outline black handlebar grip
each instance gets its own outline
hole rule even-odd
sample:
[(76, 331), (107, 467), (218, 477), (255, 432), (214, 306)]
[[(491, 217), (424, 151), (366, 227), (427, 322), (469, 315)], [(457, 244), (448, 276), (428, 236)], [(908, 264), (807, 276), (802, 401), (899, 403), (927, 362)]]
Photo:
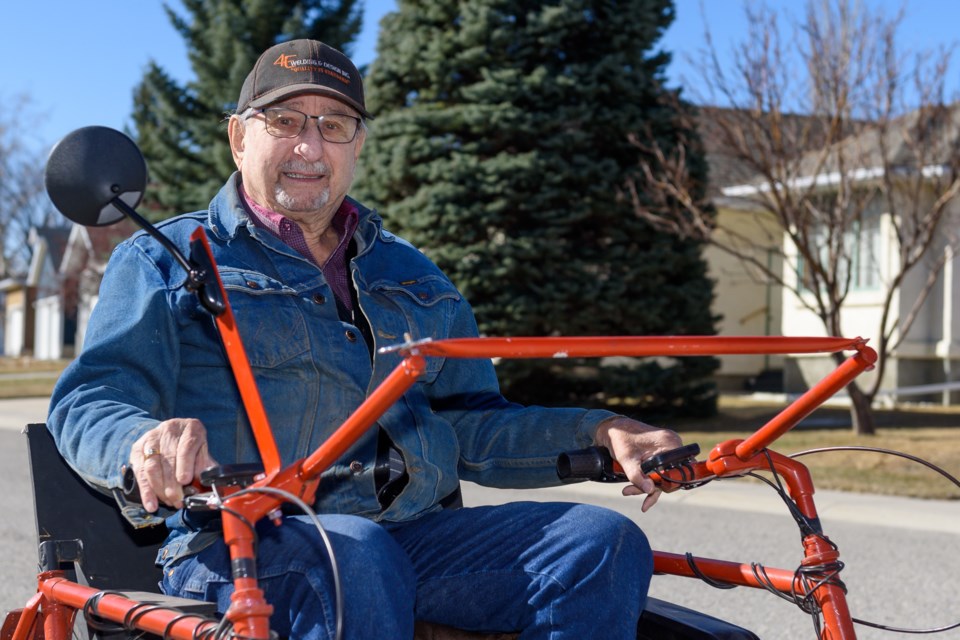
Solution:
[(602, 447), (589, 447), (584, 449), (563, 452), (559, 455), (557, 461), (557, 473), (559, 478), (563, 480), (583, 479), (604, 482), (626, 482), (626, 476), (614, 470), (614, 462), (608, 450)]
[(120, 491), (124, 498), (129, 503), (134, 503), (141, 504), (142, 502), (138, 483), (136, 479), (135, 474), (131, 466), (127, 465), (124, 469), (122, 481), (122, 485)]

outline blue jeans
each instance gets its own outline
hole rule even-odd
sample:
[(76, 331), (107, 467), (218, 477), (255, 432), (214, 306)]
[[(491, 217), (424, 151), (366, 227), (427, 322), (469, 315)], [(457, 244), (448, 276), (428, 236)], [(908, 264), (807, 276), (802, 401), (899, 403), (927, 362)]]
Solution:
[[(474, 631), (522, 631), (520, 638), (633, 640), (652, 572), (652, 555), (644, 534), (632, 521), (612, 511), (588, 505), (557, 503), (511, 503), (503, 505), (446, 510), (410, 522), (381, 525), (356, 516), (325, 515), (320, 517), (331, 538), (340, 570), (345, 602), (344, 637), (359, 640), (412, 638), (415, 618)], [(324, 548), (308, 518), (289, 516), (280, 528), (268, 523), (259, 525), (258, 564), (260, 586), (275, 609), (270, 626), (281, 635), (293, 638), (333, 638), (335, 621), (332, 580)], [(216, 602), (221, 613), (227, 609), (232, 591), (226, 547), (218, 543), (165, 569), (163, 592)]]

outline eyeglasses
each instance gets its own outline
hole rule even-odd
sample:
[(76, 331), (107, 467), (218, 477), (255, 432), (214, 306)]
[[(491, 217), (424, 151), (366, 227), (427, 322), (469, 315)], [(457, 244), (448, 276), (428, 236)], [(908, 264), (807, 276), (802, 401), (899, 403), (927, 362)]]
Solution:
[(272, 136), (280, 138), (293, 138), (298, 136), (303, 130), (308, 119), (316, 119), (319, 133), (325, 141), (338, 144), (344, 144), (353, 141), (360, 127), (360, 118), (344, 114), (328, 114), (316, 116), (305, 114), (295, 109), (274, 107), (274, 108), (259, 109), (258, 112), (264, 115), (266, 131)]

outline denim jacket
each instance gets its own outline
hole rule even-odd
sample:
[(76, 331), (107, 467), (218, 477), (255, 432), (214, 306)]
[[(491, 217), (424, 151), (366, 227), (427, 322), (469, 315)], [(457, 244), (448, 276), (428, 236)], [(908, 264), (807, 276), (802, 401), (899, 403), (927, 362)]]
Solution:
[[(359, 205), (360, 219), (355, 236), (357, 251), (348, 268), (375, 342), (373, 357), (357, 327), (339, 319), (333, 295), (320, 270), (291, 248), (253, 225), (238, 195), (236, 173), (210, 204), (209, 210), (180, 216), (158, 224), (159, 229), (186, 254), (190, 235), (197, 227), (205, 228), (285, 467), (312, 452), (401, 361), (396, 353), (376, 353), (376, 349), (402, 342), (406, 333), (414, 339), (477, 336), (477, 327), (470, 307), (448, 278), (415, 247), (384, 230), (379, 215)], [(48, 424), (64, 457), (88, 482), (108, 490), (119, 487), (132, 443), (165, 418), (200, 418), (207, 430), (210, 452), (219, 463), (260, 462), (257, 448), (212, 317), (201, 308), (195, 295), (185, 289), (186, 272), (155, 240), (141, 232), (117, 247), (109, 262), (81, 354), (62, 375), (53, 395)], [(357, 514), (376, 520), (403, 521), (440, 508), (439, 501), (457, 489), (460, 478), (491, 486), (520, 488), (558, 484), (554, 462), (559, 451), (590, 445), (596, 426), (609, 412), (520, 406), (502, 398), (490, 360), (429, 357), (425, 374), (378, 422), (403, 454), (410, 480), (387, 510), (381, 510), (374, 489), (375, 433), (369, 432), (322, 476), (315, 505), (319, 512)], [(128, 507), (125, 515), (143, 525), (146, 513)]]

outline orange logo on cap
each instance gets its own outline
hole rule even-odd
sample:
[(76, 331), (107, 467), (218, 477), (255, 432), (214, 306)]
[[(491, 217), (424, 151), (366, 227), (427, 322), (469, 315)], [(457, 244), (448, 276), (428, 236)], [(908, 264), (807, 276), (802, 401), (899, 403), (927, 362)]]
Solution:
[(299, 58), (290, 54), (281, 54), (273, 63), (274, 66), (280, 66), (294, 72), (319, 72), (332, 77), (344, 84), (350, 85), (351, 81), (350, 74), (342, 69), (330, 63), (325, 61), (303, 58)]
[(294, 59), (294, 55), (285, 54), (281, 54), (273, 64), (276, 66), (280, 66), (289, 69), (293, 67), (290, 61)]

